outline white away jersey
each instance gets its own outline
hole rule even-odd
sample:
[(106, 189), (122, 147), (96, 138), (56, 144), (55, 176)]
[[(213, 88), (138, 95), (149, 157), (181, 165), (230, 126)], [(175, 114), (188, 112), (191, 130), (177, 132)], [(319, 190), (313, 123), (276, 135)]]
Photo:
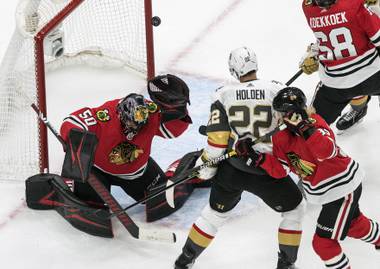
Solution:
[[(277, 92), (285, 86), (277, 81), (254, 80), (246, 83), (232, 83), (218, 89), (214, 95), (214, 102), (211, 108), (211, 114), (208, 126), (209, 145), (219, 147), (225, 146), (227, 137), (233, 137), (236, 142), (238, 138), (247, 135), (253, 139), (263, 135), (274, 129), (277, 125), (277, 119), (273, 116), (272, 101)], [(255, 146), (255, 149), (264, 152), (271, 151), (271, 140), (266, 143), (260, 143)], [(218, 139), (222, 136), (225, 139)], [(225, 133), (221, 136), (222, 132)]]

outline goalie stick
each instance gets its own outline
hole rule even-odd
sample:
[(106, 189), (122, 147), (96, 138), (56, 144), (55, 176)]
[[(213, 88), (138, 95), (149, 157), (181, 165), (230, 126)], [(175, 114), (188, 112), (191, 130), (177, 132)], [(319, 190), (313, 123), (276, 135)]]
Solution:
[[(118, 212), (117, 217), (122, 224), (126, 229), (134, 238), (138, 239), (158, 241), (164, 242), (175, 243), (176, 241), (176, 236), (174, 233), (170, 232), (155, 230), (143, 229), (138, 226), (130, 217), (126, 212), (122, 211), (122, 207), (120, 205), (112, 195), (98, 179), (90, 173), (90, 175), (87, 181), (90, 185), (95, 191), (109, 207), (112, 212)], [(67, 146), (65, 141), (62, 137), (56, 130), (48, 121), (47, 119), (34, 103), (32, 103), (31, 106), (36, 113), (37, 113), (38, 117), (49, 129), (59, 141), (62, 145), (65, 150)]]
[[(201, 165), (194, 167), (179, 174), (171, 178), (171, 183), (166, 184), (162, 186), (162, 189), (145, 197), (145, 198), (138, 201), (134, 203), (129, 206), (122, 209), (122, 211), (112, 213), (109, 217), (113, 217), (137, 205), (153, 198), (168, 190), (173, 190), (174, 187), (187, 181), (197, 176), (199, 170), (208, 167), (213, 166), (223, 161), (233, 157), (237, 155), (233, 150), (217, 158), (208, 161)], [(277, 132), (286, 129), (286, 125), (282, 124), (266, 134), (256, 139), (252, 143), (252, 146), (266, 140)], [(166, 195), (167, 199), (173, 196), (167, 192)], [(171, 199), (172, 201), (175, 199)]]
[(235, 151), (231, 151), (219, 157), (210, 160), (201, 165), (197, 166), (196, 166), (181, 173), (176, 176), (172, 177), (171, 180), (172, 183), (162, 185), (162, 189), (145, 197), (145, 198), (138, 201), (134, 203), (129, 206), (124, 208), (118, 212), (115, 212), (109, 215), (110, 218), (116, 216), (137, 205), (153, 198), (168, 190), (168, 189), (172, 189), (176, 186), (187, 181), (188, 180), (193, 178), (197, 176), (199, 170), (200, 170), (207, 167), (213, 166), (221, 162), (234, 156), (236, 156), (236, 152)]

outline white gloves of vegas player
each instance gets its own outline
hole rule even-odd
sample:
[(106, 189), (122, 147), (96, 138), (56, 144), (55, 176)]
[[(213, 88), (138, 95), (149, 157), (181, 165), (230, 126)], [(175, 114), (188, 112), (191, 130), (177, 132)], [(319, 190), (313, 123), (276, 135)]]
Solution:
[[(204, 180), (208, 180), (214, 177), (217, 171), (217, 167), (207, 167), (198, 171), (198, 175), (199, 179)], [(207, 155), (208, 155), (206, 150), (203, 150), (202, 154), (197, 160), (195, 164), (195, 166), (197, 166), (201, 165), (210, 159)]]
[(299, 67), (304, 73), (309, 75), (317, 71), (318, 71), (319, 65), (318, 54), (319, 50), (317, 44), (312, 44), (307, 47), (307, 51), (306, 52), (301, 59), (299, 63)]

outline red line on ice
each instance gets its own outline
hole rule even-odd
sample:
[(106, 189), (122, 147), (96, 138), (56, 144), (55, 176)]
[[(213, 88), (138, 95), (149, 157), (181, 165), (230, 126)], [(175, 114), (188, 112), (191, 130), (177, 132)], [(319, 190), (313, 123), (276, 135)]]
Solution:
[(0, 222), (0, 229), (4, 228), (9, 222), (18, 216), (21, 211), (26, 207), (26, 204), (24, 200), (20, 205), (10, 212), (6, 217), (4, 221)]
[(179, 62), (193, 50), (205, 37), (219, 25), (222, 21), (226, 19), (229, 14), (236, 9), (236, 7), (244, 0), (234, 0), (230, 5), (226, 7), (222, 13), (215, 19), (202, 31), (192, 40), (188, 46), (175, 56), (173, 60), (171, 62), (170, 60), (169, 68), (174, 66)]

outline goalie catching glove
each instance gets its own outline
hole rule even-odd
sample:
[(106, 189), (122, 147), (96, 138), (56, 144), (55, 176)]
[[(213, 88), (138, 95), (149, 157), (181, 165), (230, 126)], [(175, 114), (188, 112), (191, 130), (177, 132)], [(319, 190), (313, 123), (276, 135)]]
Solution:
[(190, 104), (189, 93), (189, 89), (187, 85), (183, 80), (176, 76), (169, 74), (155, 77), (148, 81), (148, 92), (152, 101), (153, 101), (160, 106), (163, 116), (163, 122), (169, 121), (175, 119), (183, 119), (187, 120), (191, 122), (190, 116), (188, 117), (186, 108), (187, 104)]
[(301, 59), (299, 65), (299, 67), (304, 73), (309, 75), (319, 70), (318, 50), (319, 51), (317, 44), (312, 44), (307, 47), (307, 51)]

